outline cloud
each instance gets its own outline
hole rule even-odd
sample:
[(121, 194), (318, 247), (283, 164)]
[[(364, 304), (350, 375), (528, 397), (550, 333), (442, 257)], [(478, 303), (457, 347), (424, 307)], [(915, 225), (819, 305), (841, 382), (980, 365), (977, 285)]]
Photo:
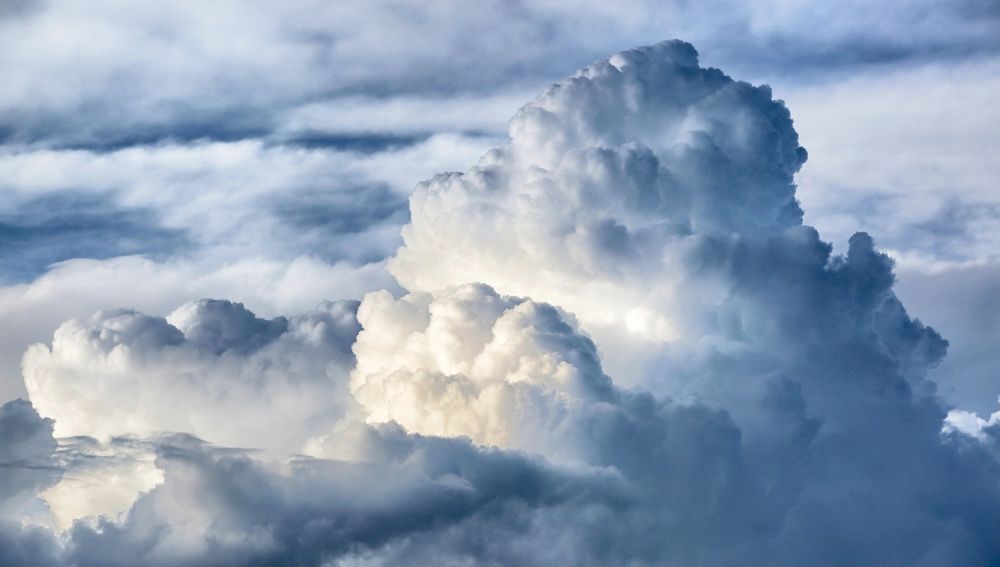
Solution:
[(336, 424), (351, 406), (346, 389), (347, 374), (354, 363), (350, 348), (358, 331), (354, 314), (355, 302), (322, 303), (316, 310), (291, 318), (259, 319), (241, 304), (218, 300), (203, 300), (183, 305), (164, 318), (147, 316), (133, 311), (100, 312), (88, 321), (69, 321), (58, 328), (50, 346), (36, 345), (26, 352), (22, 366), (27, 390), (39, 412), (56, 420), (56, 433), (60, 436), (89, 436), (104, 439), (126, 435), (147, 436), (166, 431), (185, 432), (223, 445), (252, 447), (280, 454), (295, 453), (309, 437)]
[[(0, 152), (0, 173), (13, 192), (0, 214), (9, 231), (4, 242), (7, 281), (24, 282), (0, 289), (0, 328), (0, 398), (23, 395), (16, 363), (28, 345), (48, 338), (59, 322), (122, 306), (162, 315), (181, 303), (203, 297), (228, 297), (273, 315), (309, 309), (324, 298), (358, 297), (368, 291), (394, 285), (381, 263), (400, 243), (398, 229), (408, 218), (405, 198), (416, 172), (426, 176), (441, 168), (453, 168), (481, 152), (489, 138), (445, 135), (429, 137), (415, 145), (362, 155), (350, 150), (269, 145), (261, 141), (150, 146), (109, 152), (40, 150)], [(147, 286), (156, 286), (156, 293), (146, 293)], [(90, 263), (80, 258), (106, 260)]]
[[(528, 296), (567, 308), (601, 343), (602, 334), (620, 336), (622, 331), (640, 342), (666, 343), (682, 332), (673, 317), (684, 305), (670, 305), (678, 293), (684, 253), (689, 234), (773, 234), (799, 225), (802, 215), (794, 196), (793, 175), (806, 159), (784, 104), (773, 100), (769, 89), (734, 81), (717, 70), (700, 68), (695, 51), (687, 44), (675, 42), (623, 53), (585, 68), (519, 110), (510, 123), (511, 142), (486, 154), (470, 172), (441, 174), (419, 185), (411, 198), (411, 222), (403, 230), (404, 245), (390, 262), (390, 270), (406, 289), (427, 291), (482, 280), (505, 294)], [(621, 360), (611, 359), (612, 374), (624, 374)]]
[[(805, 158), (783, 104), (771, 100), (770, 91), (734, 82), (718, 72), (699, 68), (689, 45), (668, 43), (620, 54), (582, 70), (523, 108), (511, 123), (511, 142), (486, 154), (468, 173), (440, 175), (418, 186), (411, 200), (411, 220), (390, 270), (414, 296), (471, 281), (487, 281), (501, 293), (547, 301), (571, 312), (594, 341), (610, 375), (667, 396), (689, 397), (725, 410), (740, 431), (740, 477), (787, 490), (788, 509), (765, 497), (757, 512), (770, 511), (782, 527), (752, 537), (755, 556), (776, 564), (798, 564), (830, 544), (830, 564), (895, 562), (906, 564), (981, 560), (996, 553), (996, 541), (979, 528), (991, 515), (970, 500), (972, 494), (995, 494), (987, 479), (996, 465), (983, 452), (942, 443), (940, 432), (946, 411), (927, 376), (944, 355), (947, 344), (935, 331), (910, 318), (893, 292), (892, 263), (863, 232), (851, 237), (845, 256), (835, 255), (814, 229), (802, 225), (792, 177)], [(449, 390), (425, 387), (410, 396), (437, 396), (444, 405), (452, 399)], [(898, 485), (895, 480), (913, 465), (922, 470), (921, 479)], [(405, 375), (421, 375), (416, 363), (427, 359), (404, 355)], [(875, 509), (892, 516), (892, 528), (869, 521)], [(943, 491), (958, 476), (979, 489)], [(904, 558), (897, 547), (878, 544), (894, 537), (910, 542)], [(422, 340), (397, 342), (405, 354)], [(877, 458), (883, 447), (894, 447), (889, 460)], [(405, 404), (393, 401), (392, 409), (405, 417)], [(956, 534), (944, 528), (953, 522), (962, 526)]]
[[(841, 80), (810, 85), (786, 84), (781, 93), (795, 110), (797, 130), (815, 157), (799, 176), (799, 195), (808, 210), (807, 219), (828, 235), (841, 239), (877, 221), (880, 227), (879, 239), (886, 247), (902, 252), (921, 252), (941, 259), (962, 260), (993, 258), (990, 221), (995, 222), (996, 182), (1000, 164), (995, 158), (1000, 139), (990, 125), (1000, 120), (997, 109), (986, 98), (999, 87), (996, 60), (973, 59), (954, 65), (927, 65), (922, 67), (872, 70)], [(936, 234), (933, 229), (958, 215), (957, 222), (967, 218), (974, 229), (961, 236)], [(970, 208), (981, 208), (974, 217)], [(905, 96), (908, 104), (898, 103)]]
[(794, 3), (778, 0), (742, 4), (720, 1), (696, 3), (629, 0), (612, 9), (597, 1), (569, 7), (557, 2), (489, 2), (474, 7), (455, 1), (406, 7), (405, 18), (392, 0), (367, 3), (364, 8), (305, 0), (276, 6), (265, 2), (227, 3), (208, 9), (195, 2), (123, 8), (112, 3), (17, 2), (5, 11), (0, 37), (7, 47), (0, 63), (8, 72), (6, 90), (0, 98), (0, 117), (8, 143), (37, 143), (61, 147), (120, 147), (175, 139), (228, 141), (264, 136), (281, 127), (287, 114), (315, 105), (352, 104), (357, 98), (392, 99), (478, 96), (503, 88), (520, 91), (628, 44), (684, 34), (704, 46), (718, 64), (744, 71), (786, 69), (790, 75), (821, 74), (838, 69), (889, 62), (952, 60), (974, 54), (996, 54), (997, 11), (986, 1), (908, 0), (875, 7), (854, 1), (835, 11), (818, 2)]
[(118, 309), (124, 306), (145, 313), (165, 315), (182, 303), (201, 297), (226, 297), (245, 304), (255, 312), (268, 317), (311, 310), (324, 298), (344, 298), (359, 297), (369, 290), (395, 286), (381, 262), (358, 266), (347, 263), (330, 264), (308, 257), (279, 260), (256, 257), (238, 259), (171, 260), (159, 262), (136, 256), (126, 256), (104, 260), (72, 260), (57, 265), (33, 282), (0, 288), (0, 338), (0, 373), (0, 392), (7, 396), (25, 396), (19, 364), (25, 349), (32, 344), (50, 340), (54, 329), (70, 318), (85, 320), (97, 311)]
[[(515, 114), (507, 143), (488, 152), (466, 173), (442, 173), (419, 185), (410, 201), (410, 220), (390, 268), (406, 292), (378, 291), (355, 303), (324, 304), (303, 316), (263, 319), (236, 303), (206, 300), (185, 304), (164, 318), (122, 309), (67, 323), (23, 359), (31, 399), (55, 424), (32, 418), (42, 433), (97, 435), (137, 434), (140, 439), (66, 443), (77, 455), (113, 450), (132, 472), (150, 451), (163, 482), (128, 484), (139, 495), (126, 514), (78, 520), (49, 554), (68, 564), (349, 564), (802, 565), (979, 565), (1000, 557), (1000, 463), (986, 440), (993, 423), (949, 412), (928, 376), (946, 354), (947, 340), (909, 315), (893, 291), (893, 263), (865, 232), (851, 236), (842, 255), (803, 222), (793, 177), (806, 159), (787, 108), (766, 89), (700, 66), (694, 47), (675, 41), (618, 53), (557, 84)], [(255, 279), (279, 295), (298, 277)], [(32, 536), (12, 535), (26, 549)], [(107, 495), (115, 513), (123, 500)]]
[(16, 518), (27, 512), (26, 508), (35, 500), (37, 493), (56, 482), (62, 474), (54, 458), (57, 446), (53, 434), (53, 420), (41, 418), (29, 402), (18, 398), (0, 406), (0, 465), (4, 472), (0, 485), (0, 508), (5, 519)]
[(410, 294), (397, 301), (385, 291), (368, 295), (360, 307), (359, 320), (364, 329), (353, 348), (359, 359), (352, 376), (352, 392), (374, 422), (395, 421), (411, 431), (432, 435), (467, 436), (479, 443), (530, 449), (542, 453), (559, 449), (547, 444), (540, 432), (567, 427), (561, 423), (578, 404), (612, 403), (616, 397), (608, 377), (603, 374), (594, 344), (576, 331), (554, 307), (522, 299), (502, 297), (486, 286), (468, 285), (434, 294)]
[(190, 442), (160, 444), (157, 463), (165, 470), (165, 483), (138, 500), (124, 525), (104, 522), (94, 527), (78, 524), (71, 533), (70, 559), (81, 565), (115, 565), (132, 563), (138, 558), (148, 565), (171, 565), (179, 563), (235, 565), (264, 562), (310, 565), (333, 559), (361, 555), (386, 544), (454, 528), (503, 526), (510, 517), (526, 511), (556, 507), (580, 497), (614, 501), (616, 486), (614, 475), (554, 469), (536, 457), (476, 447), (467, 441), (409, 436), (396, 426), (371, 427), (359, 425), (366, 451), (374, 460), (361, 463), (300, 459), (274, 469), (240, 454)]
[(183, 231), (158, 226), (156, 215), (147, 209), (116, 207), (108, 195), (67, 192), (52, 192), (11, 206), (0, 214), (0, 253), (4, 254), (0, 267), (0, 275), (7, 284), (33, 280), (50, 265), (65, 260), (83, 257), (100, 259), (133, 254), (144, 254), (153, 258), (160, 258), (183, 249), (188, 246)]
[[(819, 4), (767, 0), (744, 4), (629, 1), (616, 5), (488, 2), (486, 6), (415, 6), (401, 19), (395, 2), (368, 2), (364, 8), (322, 5), (308, 0), (277, 7), (255, 3), (225, 3), (208, 10), (191, 3), (124, 8), (108, 3), (13, 2), (1, 10), (7, 88), (0, 96), (3, 149), (0, 172), (10, 202), (25, 205), (10, 212), (17, 237), (2, 280), (27, 282), (52, 262), (76, 257), (103, 258), (139, 252), (162, 261), (164, 254), (212, 254), (226, 263), (263, 253), (286, 261), (304, 255), (359, 264), (380, 260), (399, 244), (398, 225), (407, 219), (403, 200), (415, 179), (464, 167), (491, 145), (516, 106), (554, 77), (627, 45), (683, 35), (701, 45), (703, 61), (773, 85), (794, 106), (803, 143), (819, 157), (797, 178), (808, 221), (839, 247), (854, 232), (879, 223), (879, 243), (897, 256), (925, 263), (990, 259), (994, 252), (994, 106), (998, 13), (989, 1), (906, 0), (875, 7), (851, 1), (835, 10)], [(25, 219), (41, 203), (56, 211), (60, 203), (32, 193), (42, 185), (77, 204), (101, 202), (100, 210), (86, 209), (86, 228), (57, 215)], [(632, 326), (667, 338), (677, 330), (641, 307), (631, 314)], [(25, 345), (44, 336), (7, 338), (4, 360), (14, 361)], [(295, 230), (302, 212), (322, 209), (330, 221)], [(933, 227), (957, 218), (968, 230), (942, 239)], [(9, 370), (0, 389), (4, 398), (23, 394)], [(116, 306), (112, 300), (59, 316), (59, 321)], [(613, 226), (591, 234), (614, 246)], [(379, 199), (378, 213), (349, 205)], [(910, 303), (910, 311), (920, 315), (934, 307)], [(859, 207), (872, 192), (883, 198)], [(201, 295), (171, 298), (171, 306)]]
[(63, 473), (55, 456), (57, 444), (52, 435), (53, 420), (41, 418), (27, 400), (16, 399), (0, 405), (0, 508), (0, 564), (7, 565), (33, 564), (40, 565), (59, 565), (59, 547), (55, 535), (45, 527), (49, 512), (38, 497), (40, 492), (58, 482)]
[(930, 375), (940, 387), (941, 394), (951, 406), (985, 415), (995, 412), (995, 400), (1000, 391), (997, 386), (996, 344), (1000, 341), (1000, 328), (995, 324), (1000, 317), (1000, 272), (995, 264), (981, 264), (944, 266), (938, 271), (929, 273), (921, 267), (903, 269), (898, 287), (899, 296), (906, 304), (915, 306), (928, 321), (932, 321), (950, 341), (948, 356)]

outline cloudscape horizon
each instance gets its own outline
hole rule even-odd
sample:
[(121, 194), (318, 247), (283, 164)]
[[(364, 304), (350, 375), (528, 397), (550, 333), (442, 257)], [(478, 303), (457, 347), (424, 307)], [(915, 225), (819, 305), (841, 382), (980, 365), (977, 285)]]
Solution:
[[(89, 68), (75, 72), (51, 51), (23, 49), (35, 69), (61, 68), (66, 82), (43, 90), (44, 102), (4, 95), (0, 177), (3, 181), (0, 371), (0, 565), (784, 565), (985, 566), (1000, 562), (1000, 438), (997, 273), (993, 244), (996, 157), (986, 93), (997, 94), (1000, 47), (962, 14), (950, 14), (951, 29), (914, 44), (905, 34), (847, 49), (856, 36), (833, 28), (808, 42), (781, 21), (802, 21), (793, 7), (748, 27), (721, 44), (715, 28), (690, 28), (712, 53), (752, 79), (781, 62), (772, 87), (706, 64), (694, 44), (675, 39), (594, 56), (613, 39), (598, 33), (576, 73), (544, 87), (594, 22), (550, 6), (544, 14), (494, 7), (505, 22), (496, 41), (456, 50), (486, 20), (447, 12), (469, 26), (443, 39), (451, 58), (422, 45), (409, 54), (387, 39), (379, 53), (364, 35), (413, 31), (385, 13), (334, 11), (323, 16), (385, 22), (382, 33), (358, 20), (357, 35), (306, 33), (280, 10), (244, 22), (275, 48), (273, 53), (195, 32), (236, 25), (195, 9), (185, 25), (138, 8), (113, 12), (121, 21), (82, 18), (80, 28), (115, 30), (87, 44)], [(974, 79), (960, 103), (980, 120), (954, 129), (986, 146), (951, 152), (953, 141), (921, 138), (892, 104), (908, 105), (928, 129), (946, 126), (934, 88), (963, 69)], [(4, 39), (22, 46), (64, 32), (76, 9), (28, 1), (1, 13)], [(161, 57), (157, 74), (122, 52), (121, 23), (133, 20), (162, 34), (132, 39)], [(32, 91), (44, 73), (18, 69), (11, 93)], [(535, 38), (534, 18), (551, 18), (548, 40)], [(631, 38), (652, 32), (637, 23), (615, 21)], [(314, 77), (316, 67), (336, 76), (329, 84)], [(813, 48), (783, 50), (780, 40)]]

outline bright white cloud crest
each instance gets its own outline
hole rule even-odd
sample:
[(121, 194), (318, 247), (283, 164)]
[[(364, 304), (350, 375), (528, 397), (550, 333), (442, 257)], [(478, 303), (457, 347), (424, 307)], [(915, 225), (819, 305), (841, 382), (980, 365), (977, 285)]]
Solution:
[[(637, 339), (665, 343), (685, 333), (676, 318), (679, 279), (688, 271), (680, 257), (694, 234), (773, 234), (800, 223), (802, 213), (794, 197), (793, 175), (806, 159), (785, 106), (771, 97), (770, 89), (734, 81), (717, 70), (700, 68), (695, 51), (688, 44), (669, 42), (645, 49), (628, 51), (592, 65), (554, 86), (517, 112), (510, 124), (511, 143), (487, 153), (467, 174), (444, 173), (419, 185), (411, 198), (411, 223), (403, 229), (404, 245), (390, 264), (392, 272), (407, 289), (426, 291), (483, 280), (502, 293), (524, 295), (561, 306), (574, 313), (597, 338), (617, 338), (624, 330)], [(625, 369), (624, 362), (611, 354), (612, 371)]]
[(310, 313), (291, 318), (259, 319), (240, 304), (217, 300), (204, 300), (183, 305), (164, 319), (129, 311), (101, 312), (88, 321), (69, 321), (56, 331), (51, 348), (37, 344), (24, 355), (23, 367), (26, 384), (33, 403), (42, 413), (56, 418), (56, 433), (62, 436), (90, 436), (105, 439), (115, 436), (155, 434), (170, 431), (186, 432), (223, 445), (263, 449), (283, 454), (300, 446), (315, 428), (331, 427), (347, 412), (349, 400), (344, 384), (354, 360), (349, 350), (357, 331), (354, 302), (325, 303)]
[(432, 294), (410, 294), (397, 301), (386, 292), (370, 293), (361, 305), (358, 318), (364, 328), (353, 348), (359, 359), (352, 376), (352, 391), (372, 421), (395, 421), (412, 431), (432, 435), (467, 436), (479, 443), (546, 451), (559, 449), (546, 445), (545, 432), (561, 429), (565, 414), (584, 404), (616, 400), (609, 380), (603, 373), (594, 344), (576, 330), (556, 308), (524, 299), (501, 297), (484, 285), (470, 284)]
[[(374, 292), (355, 302), (328, 303), (300, 317), (260, 319), (237, 303), (205, 300), (184, 305), (163, 319), (124, 310), (61, 325), (50, 346), (36, 345), (23, 357), (24, 376), (33, 404), (60, 436), (128, 437), (135, 471), (153, 459), (163, 481), (139, 495), (141, 483), (124, 482), (132, 506), (125, 515), (80, 521), (48, 552), (55, 560), (73, 564), (318, 564), (837, 565), (978, 565), (1000, 556), (1000, 468), (984, 438), (943, 426), (947, 412), (926, 376), (948, 346), (938, 334), (910, 317), (893, 293), (892, 263), (865, 233), (852, 236), (846, 256), (837, 256), (801, 218), (793, 177), (806, 159), (786, 108), (766, 88), (735, 82), (718, 70), (701, 68), (690, 44), (669, 42), (616, 54), (555, 85), (514, 115), (508, 144), (490, 151), (469, 172), (440, 174), (418, 186), (410, 201), (411, 220), (390, 270), (409, 293)], [(51, 426), (23, 402), (4, 410), (39, 431), (39, 456), (53, 454)], [(0, 537), (44, 548), (44, 536), (4, 523)], [(69, 477), (81, 465), (67, 457), (51, 466)], [(64, 489), (45, 493), (59, 520)], [(32, 496), (58, 479), (46, 482), (7, 490)], [(64, 443), (66, 455), (80, 455), (82, 442)], [(262, 457), (235, 447), (267, 450)]]

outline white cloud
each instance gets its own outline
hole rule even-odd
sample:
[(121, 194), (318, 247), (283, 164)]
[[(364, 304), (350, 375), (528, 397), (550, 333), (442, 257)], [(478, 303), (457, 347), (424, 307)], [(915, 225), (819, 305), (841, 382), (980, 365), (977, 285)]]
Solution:
[(155, 449), (151, 444), (127, 438), (118, 438), (103, 444), (89, 437), (75, 437), (61, 440), (57, 460), (64, 472), (58, 483), (47, 488), (39, 494), (51, 511), (53, 526), (56, 530), (67, 530), (76, 520), (90, 521), (98, 517), (103, 516), (121, 521), (139, 496), (164, 482), (163, 471), (155, 465)]
[(359, 321), (364, 329), (353, 347), (358, 361), (351, 378), (351, 390), (373, 423), (395, 421), (410, 431), (431, 435), (466, 436), (481, 444), (527, 449), (551, 455), (562, 449), (546, 437), (549, 431), (567, 429), (567, 415), (593, 403), (615, 404), (617, 396), (603, 372), (593, 342), (578, 333), (572, 320), (550, 306), (519, 298), (501, 297), (485, 285), (467, 285), (433, 294), (410, 294), (397, 301), (385, 291), (367, 295), (359, 309)]
[(797, 74), (873, 62), (957, 57), (969, 53), (997, 53), (997, 13), (986, 1), (907, 0), (874, 6), (854, 1), (835, 11), (821, 2), (764, 1), (738, 4), (726, 0), (695, 3), (627, 0), (612, 6), (590, 0), (569, 6), (562, 2), (420, 3), (403, 7), (391, 0), (368, 1), (363, 7), (304, 0), (277, 5), (267, 2), (220, 2), (209, 7), (190, 1), (123, 7), (113, 2), (47, 2), (27, 0), (22, 9), (4, 13), (0, 37), (6, 47), (0, 63), (8, 72), (0, 110), (12, 138), (60, 144), (118, 144), (171, 138), (227, 138), (255, 135), (276, 127), (288, 111), (343, 97), (476, 94), (499, 87), (531, 87), (623, 46), (683, 36), (704, 46), (713, 63), (743, 70), (786, 68)]
[(349, 348), (358, 332), (353, 302), (324, 303), (313, 311), (291, 318), (260, 319), (240, 304), (217, 300), (203, 300), (181, 306), (164, 319), (124, 310), (100, 312), (88, 321), (71, 320), (58, 328), (50, 346), (36, 344), (27, 351), (22, 364), (27, 391), (41, 414), (55, 419), (57, 436), (90, 436), (105, 440), (122, 435), (148, 436), (162, 432), (185, 432), (219, 444), (263, 449), (278, 455), (298, 452), (308, 438), (331, 427), (349, 411), (353, 402), (347, 394), (347, 375), (354, 362)]
[[(0, 154), (0, 174), (22, 200), (62, 194), (110, 194), (114, 205), (122, 209), (142, 209), (154, 212), (153, 220), (168, 229), (179, 231), (195, 250), (186, 253), (229, 259), (258, 255), (281, 257), (309, 254), (335, 260), (369, 261), (385, 257), (398, 243), (398, 227), (405, 219), (405, 199), (414, 181), (400, 173), (430, 175), (439, 170), (453, 168), (483, 152), (485, 142), (479, 138), (444, 134), (425, 139), (403, 148), (386, 148), (365, 156), (349, 148), (314, 148), (274, 145), (257, 140), (131, 147), (109, 152), (86, 150), (15, 150)], [(295, 214), (305, 208), (322, 217), (307, 223)], [(128, 233), (116, 236), (127, 240)]]
[(0, 368), (4, 376), (2, 383), (6, 394), (23, 395), (19, 360), (29, 345), (50, 339), (55, 328), (69, 318), (86, 319), (98, 311), (125, 307), (156, 315), (165, 315), (180, 304), (200, 297), (223, 297), (244, 303), (255, 312), (267, 317), (310, 310), (325, 298), (340, 299), (359, 297), (370, 290), (394, 285), (381, 263), (358, 266), (340, 263), (332, 265), (307, 257), (284, 261), (253, 257), (220, 263), (176, 260), (160, 263), (139, 257), (122, 257), (106, 260), (72, 260), (59, 265), (32, 283), (0, 288), (0, 326), (2, 330)]
[[(3, 152), (0, 156), (0, 176), (17, 189), (17, 197), (1, 208), (11, 222), (11, 261), (45, 257), (36, 241), (18, 240), (18, 222), (32, 222), (20, 203), (38, 200), (51, 219), (36, 231), (43, 240), (50, 234), (55, 248), (77, 245), (99, 254), (95, 260), (69, 259), (28, 282), (0, 287), (0, 399), (23, 395), (17, 362), (27, 345), (47, 339), (58, 324), (70, 318), (86, 318), (98, 310), (123, 306), (162, 315), (181, 303), (203, 297), (224, 297), (247, 303), (255, 310), (272, 315), (307, 310), (325, 298), (359, 297), (368, 291), (394, 285), (380, 262), (399, 243), (398, 226), (406, 220), (405, 196), (413, 182), (412, 174), (456, 167), (483, 151), (484, 138), (438, 134), (413, 145), (362, 155), (352, 150), (270, 146), (259, 140), (229, 143), (169, 144), (99, 152), (80, 150), (39, 150)], [(116, 257), (147, 223), (149, 230), (170, 231), (170, 239), (152, 240), (145, 257)], [(84, 213), (97, 215), (90, 233), (76, 231)], [(94, 195), (93, 210), (77, 210), (75, 200)], [(145, 212), (129, 223), (129, 211)]]
[[(699, 337), (698, 329), (685, 329), (678, 319), (686, 305), (677, 301), (693, 234), (774, 234), (799, 224), (801, 213), (794, 198), (793, 175), (805, 159), (785, 106), (772, 100), (770, 90), (735, 82), (718, 71), (698, 67), (696, 52), (684, 43), (663, 43), (650, 50), (626, 52), (586, 68), (519, 110), (510, 124), (511, 143), (488, 152), (467, 174), (441, 174), (419, 185), (411, 198), (411, 222), (403, 230), (404, 245), (390, 263), (392, 273), (406, 289), (428, 291), (475, 281), (487, 282), (503, 294), (528, 296), (567, 308), (604, 347), (628, 331), (633, 345), (652, 342), (655, 349), (677, 336)], [(634, 374), (635, 350), (623, 353), (605, 348), (612, 375)], [(715, 301), (708, 293), (695, 301)]]

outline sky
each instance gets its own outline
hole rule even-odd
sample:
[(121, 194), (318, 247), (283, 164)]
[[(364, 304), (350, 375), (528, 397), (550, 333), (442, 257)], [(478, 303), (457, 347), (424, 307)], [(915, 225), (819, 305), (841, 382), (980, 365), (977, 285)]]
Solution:
[(568, 564), (697, 565), (989, 565), (1000, 559), (1000, 349), (1000, 4), (992, 0), (856, 2), (588, 1), (159, 2), (6, 0), (0, 6), (0, 469), (0, 565), (221, 565)]

